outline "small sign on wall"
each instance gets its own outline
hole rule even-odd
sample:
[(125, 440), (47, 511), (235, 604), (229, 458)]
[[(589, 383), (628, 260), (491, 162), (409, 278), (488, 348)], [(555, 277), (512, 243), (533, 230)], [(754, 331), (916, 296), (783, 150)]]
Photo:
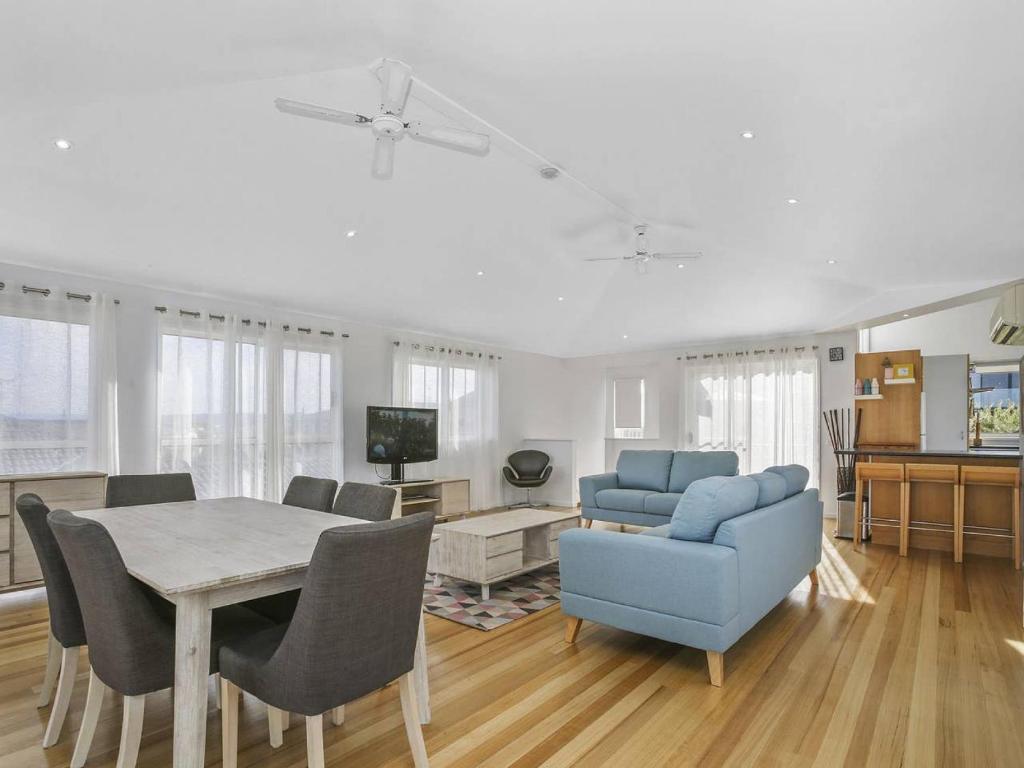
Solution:
[(844, 360), (844, 347), (829, 347), (829, 358), (830, 362), (838, 362)]

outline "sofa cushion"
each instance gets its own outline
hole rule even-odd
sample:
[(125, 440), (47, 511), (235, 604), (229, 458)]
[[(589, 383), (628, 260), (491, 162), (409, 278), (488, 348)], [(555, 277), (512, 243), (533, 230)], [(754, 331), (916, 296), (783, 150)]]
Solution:
[(676, 493), (683, 493), (692, 482), (698, 479), (714, 476), (732, 476), (738, 473), (738, 455), (732, 451), (677, 451), (673, 458), (669, 479), (668, 491)]
[(646, 536), (652, 536), (662, 538), (670, 538), (669, 531), (670, 533), (670, 524), (664, 524), (664, 525), (653, 527), (639, 533), (639, 535)]
[(658, 514), (670, 517), (673, 513), (682, 495), (681, 493), (653, 493), (644, 499), (644, 511), (649, 514)]
[(720, 523), (753, 510), (757, 502), (759, 487), (756, 481), (747, 476), (731, 477), (716, 476), (693, 481), (680, 500), (670, 522), (670, 534), (672, 538), (691, 541), (712, 542)]
[(619, 455), (617, 466), (619, 488), (664, 492), (668, 490), (669, 475), (674, 452), (669, 450), (622, 450)]
[(769, 467), (764, 471), (779, 475), (786, 481), (786, 498), (790, 497), (802, 492), (807, 486), (809, 479), (809, 471), (805, 466), (794, 464), (778, 466)]
[(761, 508), (778, 502), (787, 497), (787, 485), (785, 480), (780, 474), (769, 472), (763, 472), (747, 475), (758, 483), (759, 489), (756, 508)]
[(654, 492), (649, 491), (625, 489), (607, 489), (596, 492), (595, 498), (599, 508), (632, 512), (644, 512), (644, 504), (645, 498)]

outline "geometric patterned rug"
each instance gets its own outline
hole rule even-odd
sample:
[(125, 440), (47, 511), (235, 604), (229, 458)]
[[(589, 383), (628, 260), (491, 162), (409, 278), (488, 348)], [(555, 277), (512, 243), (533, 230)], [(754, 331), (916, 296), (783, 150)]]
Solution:
[(506, 581), (490, 585), (490, 599), (482, 603), (480, 585), (445, 577), (440, 587), (433, 586), (433, 576), (428, 576), (424, 584), (423, 607), (428, 613), (484, 631), (489, 631), (557, 604), (560, 600), (560, 577), (557, 563), (538, 570), (513, 577)]

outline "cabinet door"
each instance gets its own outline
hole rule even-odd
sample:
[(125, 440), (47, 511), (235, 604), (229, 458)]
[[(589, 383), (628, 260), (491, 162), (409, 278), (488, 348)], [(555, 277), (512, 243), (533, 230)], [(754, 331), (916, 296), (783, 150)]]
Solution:
[[(14, 490), (15, 498), (25, 493), (35, 493), (52, 509), (65, 509), (71, 511), (102, 508), (105, 502), (105, 477), (72, 477), (16, 482)], [(19, 517), (15, 514), (13, 530), (13, 583), (21, 583), (42, 580), (42, 573), (28, 534)]]
[(9, 555), (11, 527), (10, 506), (11, 484), (3, 481), (0, 485), (0, 587), (10, 585), (10, 560)]

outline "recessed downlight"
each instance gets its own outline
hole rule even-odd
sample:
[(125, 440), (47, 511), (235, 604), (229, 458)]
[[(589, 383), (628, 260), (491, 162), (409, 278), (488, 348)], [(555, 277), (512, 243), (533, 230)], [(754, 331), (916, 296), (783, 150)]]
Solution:
[(835, 265), (837, 263), (837, 259), (831, 258), (827, 260), (827, 264), (831, 265)]
[(787, 200), (786, 198), (786, 203), (790, 205), (795, 205), (799, 203), (799, 200), (795, 198), (788, 198)]
[(677, 266), (677, 269), (683, 269), (685, 266), (685, 264), (681, 263), (679, 263), (675, 266)]
[(750, 131), (745, 131), (740, 134), (743, 139), (751, 140), (755, 138), (754, 132)]
[(562, 296), (558, 296), (557, 299), (557, 301), (561, 302), (564, 301), (564, 297)]
[(909, 318), (912, 316), (908, 313), (903, 313), (903, 318)]
[(65, 151), (72, 149), (73, 145), (71, 141), (63, 138), (59, 138), (54, 140), (53, 144), (58, 150)]
[(628, 334), (623, 334), (622, 337), (623, 339), (627, 339), (629, 338)]
[(484, 271), (480, 270), (476, 272), (476, 276), (479, 277), (481, 277), (485, 275)]
[(355, 230), (350, 230), (346, 232), (346, 237), (348, 238), (352, 238), (354, 237), (359, 233)]

